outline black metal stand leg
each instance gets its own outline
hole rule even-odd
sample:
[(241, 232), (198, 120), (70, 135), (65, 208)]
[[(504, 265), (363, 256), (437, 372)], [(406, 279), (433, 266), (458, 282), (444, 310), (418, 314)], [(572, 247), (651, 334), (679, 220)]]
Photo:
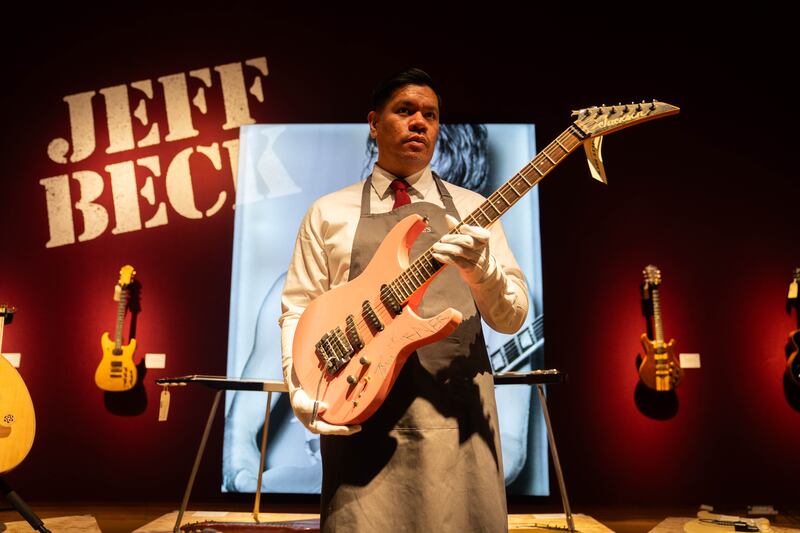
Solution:
[(272, 392), (268, 392), (265, 416), (262, 434), (260, 453), (260, 462), (258, 474), (253, 516), (255, 522), (259, 522), (260, 502), (263, 475), (265, 460), (265, 452), (267, 443), (268, 427), (270, 417)]
[(208, 438), (213, 421), (219, 402), (223, 390), (218, 390), (215, 395), (198, 451), (195, 460), (186, 489), (182, 503), (173, 530), (175, 533), (179, 532), (181, 521), (186, 510), (195, 479), (199, 466)]
[(548, 409), (544, 392), (544, 388), (542, 384), (537, 384), (536, 386), (546, 425), (549, 445), (558, 481), (567, 524), (570, 532), (575, 532), (575, 528), (567, 495), (563, 474), (560, 463), (555, 443)]
[(34, 530), (43, 533), (50, 533), (40, 518), (34, 513), (14, 490), (5, 482), (3, 478), (0, 478), (0, 490), (8, 501), (30, 525)]

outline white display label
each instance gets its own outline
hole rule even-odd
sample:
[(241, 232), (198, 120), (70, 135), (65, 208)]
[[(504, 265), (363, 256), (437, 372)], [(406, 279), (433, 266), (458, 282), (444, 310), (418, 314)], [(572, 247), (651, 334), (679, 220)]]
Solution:
[(145, 367), (149, 369), (153, 368), (156, 369), (161, 369), (165, 368), (166, 354), (160, 353), (145, 353)]
[(679, 357), (680, 359), (680, 367), (684, 369), (691, 368), (700, 368), (701, 366), (699, 353), (680, 353)]

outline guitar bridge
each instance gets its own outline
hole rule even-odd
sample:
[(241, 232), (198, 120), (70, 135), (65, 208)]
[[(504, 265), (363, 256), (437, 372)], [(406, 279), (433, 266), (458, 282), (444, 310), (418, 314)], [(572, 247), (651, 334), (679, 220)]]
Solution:
[(317, 343), (315, 347), (318, 356), (324, 364), (326, 371), (330, 374), (334, 374), (349, 361), (355, 350), (345, 335), (341, 328), (337, 327), (324, 335)]

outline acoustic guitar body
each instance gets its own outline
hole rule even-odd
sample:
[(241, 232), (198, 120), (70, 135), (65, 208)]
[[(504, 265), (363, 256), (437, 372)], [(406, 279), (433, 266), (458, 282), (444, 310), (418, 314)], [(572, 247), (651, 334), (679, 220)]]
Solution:
[(17, 371), (4, 357), (0, 356), (0, 475), (5, 474), (17, 466), (28, 454), (33, 444), (35, 433), (35, 417), (33, 405), (30, 395), (22, 378)]

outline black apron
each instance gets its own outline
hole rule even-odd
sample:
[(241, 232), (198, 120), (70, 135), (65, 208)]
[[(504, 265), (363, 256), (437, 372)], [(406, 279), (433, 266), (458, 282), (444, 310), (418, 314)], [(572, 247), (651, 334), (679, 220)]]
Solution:
[[(385, 402), (372, 417), (362, 425), (362, 431), (350, 436), (321, 436), (323, 468), (321, 520), (323, 532), (406, 532), (460, 531), (506, 532), (508, 525), (499, 429), (491, 370), (478, 312), (468, 286), (461, 278), (456, 267), (452, 265), (440, 273), (429, 286), (417, 311), (421, 317), (431, 317), (451, 306), (463, 313), (463, 322), (449, 337), (419, 349), (409, 357)], [(371, 176), (363, 185), (360, 220), (354, 236), (349, 276), (350, 281), (363, 271), (387, 233), (403, 218), (413, 213), (428, 217), (430, 231), (423, 231), (416, 240), (409, 255), (412, 261), (449, 231), (444, 213), (460, 218), (450, 195), (441, 180), (433, 175), (445, 209), (428, 202), (414, 202), (385, 213), (370, 214)]]

